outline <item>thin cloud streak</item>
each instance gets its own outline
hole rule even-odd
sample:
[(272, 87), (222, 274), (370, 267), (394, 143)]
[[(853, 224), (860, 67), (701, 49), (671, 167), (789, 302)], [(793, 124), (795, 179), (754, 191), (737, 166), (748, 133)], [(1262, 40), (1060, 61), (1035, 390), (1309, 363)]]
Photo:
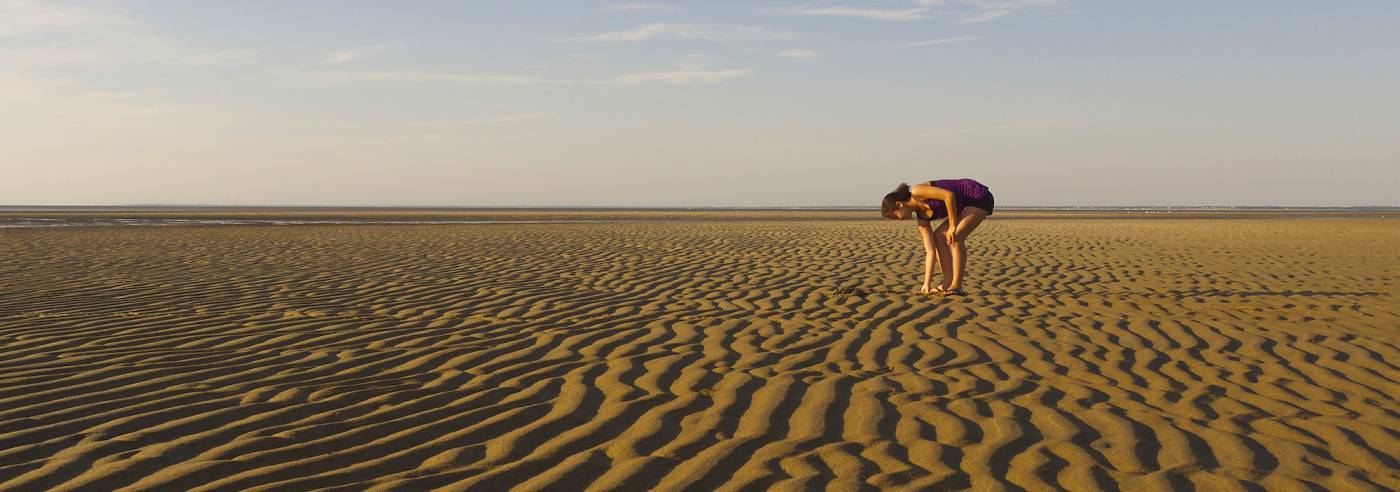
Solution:
[(313, 75), (328, 80), (351, 81), (436, 82), (509, 85), (552, 85), (605, 86), (609, 85), (632, 86), (654, 83), (669, 85), (708, 85), (751, 76), (753, 71), (746, 69), (716, 69), (706, 68), (703, 55), (686, 55), (677, 60), (676, 69), (633, 72), (602, 79), (574, 79), (478, 73), (442, 73), (409, 71), (317, 72)]
[(954, 38), (946, 38), (921, 41), (906, 43), (899, 46), (904, 48), (910, 48), (960, 43), (980, 38), (978, 37), (956, 37)]
[(258, 58), (258, 52), (249, 50), (191, 50), (169, 40), (141, 37), (131, 37), (119, 43), (84, 46), (41, 46), (21, 48), (0, 48), (0, 67), (15, 69), (45, 70), (78, 67), (98, 67), (144, 65), (155, 65), (189, 67), (242, 66), (254, 64)]
[(816, 51), (808, 49), (790, 49), (779, 52), (779, 56), (797, 59), (812, 59), (818, 57), (819, 55)]
[(763, 26), (720, 24), (651, 23), (630, 30), (610, 31), (583, 38), (590, 41), (615, 42), (639, 42), (663, 39), (684, 40), (701, 40), (724, 43), (737, 43), (759, 41), (794, 39), (797, 35), (791, 32), (773, 30)]
[(320, 63), (333, 65), (346, 63), (356, 59), (361, 55), (357, 52), (352, 50), (346, 50), (327, 54), (321, 58)]
[(641, 2), (632, 2), (612, 5), (601, 10), (611, 12), (630, 12), (653, 11), (674, 10), (670, 6)]
[(130, 27), (135, 24), (132, 20), (122, 15), (112, 12), (79, 5), (67, 5), (58, 3), (21, 0), (0, 0), (0, 38), (25, 36), (57, 32), (67, 32), (120, 27)]
[(451, 82), (510, 85), (554, 84), (571, 84), (577, 81), (526, 76), (458, 72), (452, 73), (443, 73), (408, 71), (362, 71), (356, 72), (341, 71), (337, 72), (320, 72), (315, 75), (336, 80), (380, 81), (435, 82)]
[(21, 0), (0, 0), (0, 41), (0, 68), (40, 71), (81, 67), (113, 67), (129, 65), (156, 65), (190, 67), (247, 65), (254, 63), (258, 54), (250, 50), (222, 49), (204, 49), (160, 35), (158, 30), (119, 11), (86, 6)]
[(552, 114), (541, 112), (524, 112), (504, 114), (492, 117), (473, 120), (445, 121), (430, 121), (407, 123), (389, 126), (399, 128), (429, 128), (497, 125), (540, 120), (552, 118)]
[(998, 19), (1010, 15), (1012, 11), (1006, 10), (992, 10), (969, 15), (956, 21), (959, 24), (968, 24), (986, 22)]
[(907, 21), (918, 20), (927, 18), (928, 8), (895, 9), (879, 9), (836, 6), (819, 8), (809, 7), (796, 7), (788, 9), (784, 12), (793, 15), (826, 16), (849, 17), (889, 21)]
[(744, 69), (706, 69), (708, 56), (691, 54), (680, 57), (676, 63), (678, 69), (672, 70), (640, 72), (621, 75), (613, 78), (610, 82), (621, 85), (639, 85), (649, 83), (659, 83), (667, 85), (707, 85), (721, 83), (731, 79), (751, 77), (752, 71)]
[(977, 134), (995, 133), (1062, 128), (1080, 125), (1082, 122), (1074, 120), (1026, 120), (1024, 121), (1015, 121), (994, 125), (975, 127), (952, 128), (936, 130), (921, 133), (916, 136), (933, 138)]
[(711, 70), (680, 69), (676, 70), (652, 72), (644, 72), (621, 75), (612, 79), (614, 83), (622, 85), (638, 85), (652, 82), (673, 85), (716, 84), (732, 79), (749, 77), (753, 73), (749, 70), (732, 69), (724, 70)]
[(966, 24), (985, 22), (1009, 16), (1019, 9), (1037, 5), (1046, 5), (1054, 3), (1059, 0), (915, 0), (912, 7), (901, 9), (873, 8), (845, 5), (820, 6), (804, 5), (788, 7), (781, 12), (791, 15), (826, 16), (857, 18), (885, 21), (913, 21), (941, 17), (952, 17), (955, 23)]

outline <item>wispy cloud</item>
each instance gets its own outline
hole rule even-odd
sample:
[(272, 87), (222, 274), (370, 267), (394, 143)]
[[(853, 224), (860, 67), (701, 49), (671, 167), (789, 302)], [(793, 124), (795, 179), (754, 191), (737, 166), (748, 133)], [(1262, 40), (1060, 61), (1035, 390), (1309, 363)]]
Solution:
[(798, 59), (810, 59), (815, 58), (819, 55), (816, 51), (808, 49), (787, 49), (779, 52), (779, 56)]
[[(55, 159), (60, 155), (109, 152), (112, 148), (137, 153), (150, 149), (168, 148), (171, 142), (194, 137), (206, 137), (217, 129), (248, 122), (247, 115), (241, 109), (212, 102), (178, 101), (156, 88), (119, 91), (97, 89), (81, 80), (69, 77), (50, 77), (10, 73), (0, 70), (0, 127), (5, 128), (7, 164), (28, 152), (37, 152)], [(74, 147), (75, 139), (81, 140), (84, 145)], [(110, 153), (100, 158), (112, 158)]]
[(242, 118), (236, 111), (214, 101), (197, 102), (166, 93), (160, 84), (141, 85), (144, 77), (111, 77), (110, 73), (160, 73), (169, 68), (190, 73), (208, 67), (245, 66), (257, 61), (256, 51), (212, 48), (166, 36), (160, 29), (104, 2), (91, 4), (19, 0), (0, 0), (0, 109), (0, 126), (16, 129), (7, 133), (17, 145), (67, 147), (77, 134), (89, 148), (159, 146), (153, 141), (226, 125)]
[(339, 65), (354, 62), (361, 62), (368, 58), (396, 46), (392, 44), (374, 44), (372, 45), (346, 46), (339, 49), (327, 52), (320, 56), (316, 61), (317, 64), (326, 65)]
[(1019, 10), (1032, 6), (1053, 4), (1058, 0), (913, 0), (908, 8), (875, 8), (847, 5), (827, 5), (817, 6), (806, 4), (789, 7), (782, 12), (792, 15), (805, 15), (847, 17), (887, 21), (911, 21), (939, 17), (948, 18), (959, 24), (985, 22), (1009, 16)]
[(133, 25), (132, 20), (118, 13), (79, 5), (23, 0), (2, 0), (0, 4), (0, 37), (13, 37), (98, 28), (109, 28)]
[(751, 76), (751, 69), (713, 69), (708, 67), (708, 58), (702, 55), (685, 55), (678, 59), (673, 69), (632, 72), (605, 78), (557, 78), (517, 75), (467, 72), (374, 71), (345, 71), (313, 72), (314, 76), (327, 80), (346, 81), (439, 82), (473, 84), (519, 85), (554, 85), (603, 86), (612, 85), (633, 86), (653, 83), (671, 85), (692, 85), (713, 84)]
[(736, 78), (744, 78), (753, 75), (750, 70), (727, 69), (723, 70), (703, 70), (680, 69), (676, 70), (632, 73), (619, 76), (612, 79), (615, 83), (623, 85), (636, 85), (648, 83), (659, 83), (671, 85), (715, 84)]
[(516, 75), (463, 72), (382, 71), (338, 71), (334, 72), (319, 72), (315, 74), (319, 77), (338, 80), (381, 81), (436, 82), (450, 82), (513, 85), (552, 84), (567, 84), (575, 82), (568, 80)]
[(470, 134), (465, 134), (450, 132), (430, 132), (426, 133), (412, 133), (392, 134), (380, 137), (359, 137), (348, 139), (338, 136), (325, 136), (318, 139), (330, 144), (356, 146), (395, 146), (408, 145), (417, 146), (440, 142), (448, 142), (458, 144), (469, 141), (474, 144), (496, 144), (527, 140), (536, 136), (531, 133), (516, 133), (500, 135)]
[(505, 113), (464, 120), (413, 121), (390, 123), (365, 123), (341, 122), (316, 125), (320, 133), (307, 136), (306, 140), (328, 145), (392, 145), (421, 144), (447, 141), (456, 142), (487, 143), (517, 139), (528, 125), (521, 124), (555, 117), (550, 112), (525, 112)]
[(347, 63), (353, 61), (359, 57), (360, 53), (354, 50), (343, 50), (326, 54), (320, 59), (319, 63), (333, 65)]
[(171, 148), (173, 142), (194, 145), (227, 128), (251, 121), (242, 108), (169, 90), (163, 75), (176, 71), (188, 76), (208, 67), (251, 65), (258, 54), (247, 50), (209, 48), (174, 37), (104, 1), (88, 4), (42, 1), (0, 0), (0, 127), (4, 127), (6, 164), (32, 159), (33, 163), (86, 161), (96, 163), (91, 171), (102, 173), (110, 162), (127, 159), (131, 168), (139, 168), (143, 157), (155, 157)]
[(824, 7), (799, 6), (786, 9), (785, 13), (795, 15), (829, 16), (863, 18), (868, 19), (891, 21), (909, 21), (927, 18), (928, 8), (887, 9), (840, 6)]
[[(77, 80), (67, 77), (35, 77), (0, 74), (0, 105), (17, 114), (37, 115), (84, 125), (97, 121), (116, 123), (123, 127), (143, 126), (151, 122), (163, 121), (209, 108), (172, 102), (154, 103), (149, 101), (160, 94), (157, 90), (143, 90), (122, 92), (84, 89)], [(6, 116), (0, 113), (0, 121)]]
[(643, 25), (633, 29), (605, 32), (584, 38), (593, 41), (618, 42), (638, 42), (662, 39), (689, 40), (701, 40), (725, 43), (736, 43), (758, 41), (793, 39), (797, 36), (791, 32), (774, 30), (763, 26), (719, 24), (653, 23)]
[(628, 2), (609, 6), (602, 9), (603, 11), (614, 12), (627, 12), (650, 11), (654, 11), (673, 10), (670, 6), (652, 3), (640, 2)]
[(967, 24), (985, 22), (1008, 16), (1012, 13), (1011, 10), (989, 10), (971, 13), (964, 16), (956, 21), (958, 24)]
[(390, 126), (401, 128), (428, 128), (481, 126), (498, 125), (540, 120), (552, 118), (552, 114), (541, 112), (521, 112), (519, 113), (510, 113), (470, 120), (428, 121), (406, 123)]
[(59, 70), (101, 67), (150, 65), (190, 67), (237, 66), (255, 63), (259, 53), (249, 50), (193, 50), (173, 41), (156, 38), (124, 38), (123, 40), (100, 44), (61, 44), (15, 47), (0, 47), (0, 67), (11, 69), (46, 70)]
[(1080, 125), (1081, 121), (1073, 120), (1023, 120), (983, 126), (976, 126), (949, 128), (924, 132), (916, 136), (923, 137), (940, 137), (976, 134), (1028, 131), (1070, 127)]
[(701, 55), (685, 55), (676, 61), (677, 68), (672, 70), (652, 71), (625, 74), (612, 78), (610, 82), (614, 84), (625, 85), (638, 85), (650, 83), (658, 83), (668, 85), (704, 85), (721, 83), (733, 79), (751, 77), (752, 71), (745, 69), (707, 69), (708, 57)]
[(954, 37), (950, 38), (944, 38), (927, 40), (905, 43), (899, 46), (906, 48), (932, 46), (959, 43), (971, 40), (978, 39), (978, 37)]
[(257, 53), (250, 50), (224, 49), (206, 49), (159, 35), (157, 29), (127, 15), (119, 10), (72, 4), (23, 0), (0, 0), (0, 40), (16, 40), (20, 41), (0, 43), (0, 68), (33, 70), (64, 69), (137, 65), (202, 66), (250, 64), (256, 59)]

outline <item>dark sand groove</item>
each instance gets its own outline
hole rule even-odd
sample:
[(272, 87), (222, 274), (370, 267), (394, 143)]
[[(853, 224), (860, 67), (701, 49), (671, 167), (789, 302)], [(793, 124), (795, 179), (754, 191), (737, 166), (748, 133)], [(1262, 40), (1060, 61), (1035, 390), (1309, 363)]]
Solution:
[(0, 231), (0, 348), (0, 490), (416, 490), (861, 489), (1400, 490), (1400, 388), (1399, 222), (1391, 220), (1047, 220), (989, 221), (972, 243), (967, 297), (916, 296), (921, 254), (912, 223), (852, 220), (653, 223), (10, 229)]

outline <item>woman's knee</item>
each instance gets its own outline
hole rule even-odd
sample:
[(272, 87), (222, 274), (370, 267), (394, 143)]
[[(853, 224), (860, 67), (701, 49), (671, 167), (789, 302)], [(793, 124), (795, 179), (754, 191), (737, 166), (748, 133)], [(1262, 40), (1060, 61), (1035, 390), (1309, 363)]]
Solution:
[(957, 241), (961, 243), (971, 235), (972, 231), (968, 230), (968, 228), (963, 228), (956, 231), (954, 235)]

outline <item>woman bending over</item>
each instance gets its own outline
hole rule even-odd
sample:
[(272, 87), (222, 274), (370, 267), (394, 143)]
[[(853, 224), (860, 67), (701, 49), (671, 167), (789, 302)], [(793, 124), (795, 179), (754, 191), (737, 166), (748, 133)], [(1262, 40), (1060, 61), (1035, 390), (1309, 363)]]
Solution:
[[(924, 281), (919, 293), (935, 293), (943, 296), (962, 293), (961, 286), (966, 260), (965, 240), (994, 209), (994, 197), (986, 186), (972, 179), (929, 180), (912, 186), (902, 182), (895, 190), (883, 198), (881, 215), (889, 219), (902, 220), (915, 217), (926, 252)], [(932, 286), (931, 280), (935, 263), (940, 267), (942, 282), (936, 287)], [(947, 218), (936, 230), (931, 227), (931, 220)]]

